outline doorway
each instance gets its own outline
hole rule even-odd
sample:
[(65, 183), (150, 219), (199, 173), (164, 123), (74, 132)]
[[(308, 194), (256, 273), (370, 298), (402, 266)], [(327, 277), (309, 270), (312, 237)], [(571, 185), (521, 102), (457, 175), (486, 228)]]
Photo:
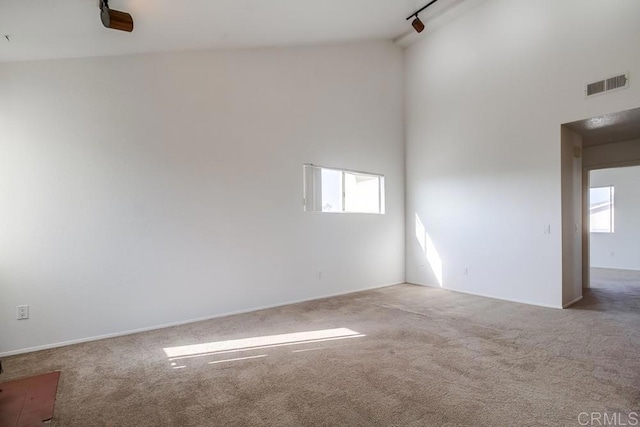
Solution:
[(590, 288), (613, 291), (623, 291), (629, 286), (640, 287), (640, 166), (626, 166), (622, 167), (595, 169), (589, 171), (589, 266)]
[[(621, 236), (624, 229), (629, 229), (629, 224), (621, 223), (616, 206), (623, 199), (627, 205), (628, 195), (620, 196), (621, 187), (616, 194), (616, 185), (611, 183), (618, 170), (627, 170), (626, 174), (640, 173), (640, 108), (629, 110), (586, 119), (562, 125), (562, 186), (563, 308), (581, 300), (584, 290), (610, 283), (623, 283), (640, 279), (640, 270), (628, 270), (633, 264), (625, 263), (628, 256), (637, 258), (640, 264), (640, 246), (629, 252), (634, 246), (621, 246), (619, 250), (612, 246), (614, 237)], [(635, 191), (640, 193), (640, 182), (637, 178)], [(636, 231), (640, 226), (640, 218), (633, 227)], [(596, 244), (592, 258), (591, 244)], [(617, 267), (607, 269), (601, 266)], [(623, 217), (628, 215), (622, 211)]]

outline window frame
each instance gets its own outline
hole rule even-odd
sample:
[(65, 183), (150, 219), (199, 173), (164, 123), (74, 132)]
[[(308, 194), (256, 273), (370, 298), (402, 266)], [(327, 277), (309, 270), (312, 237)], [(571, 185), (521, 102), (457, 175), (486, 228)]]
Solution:
[[(592, 234), (596, 233), (599, 234), (613, 234), (615, 231), (615, 186), (613, 185), (603, 185), (605, 186), (589, 187), (589, 233)], [(591, 192), (596, 189), (609, 189), (609, 226), (608, 230), (593, 230), (593, 223), (591, 218), (594, 214), (590, 212), (592, 207)]]
[[(309, 163), (303, 163), (303, 206), (305, 212), (313, 212), (331, 214), (362, 214), (385, 215), (385, 176), (382, 174), (342, 168), (325, 166)], [(346, 210), (346, 195), (345, 178), (346, 174), (356, 175), (374, 178), (378, 180), (378, 212), (350, 211)], [(322, 209), (322, 180), (321, 176), (322, 170), (329, 170), (341, 173), (341, 185), (342, 189), (341, 202), (341, 210), (337, 211), (326, 211)]]

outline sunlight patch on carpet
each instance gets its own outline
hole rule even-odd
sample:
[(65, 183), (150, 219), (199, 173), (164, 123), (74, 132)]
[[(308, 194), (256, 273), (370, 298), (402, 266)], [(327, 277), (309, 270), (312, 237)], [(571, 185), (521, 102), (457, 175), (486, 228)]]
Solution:
[(204, 356), (234, 352), (254, 350), (259, 349), (302, 344), (335, 340), (365, 337), (367, 336), (347, 328), (332, 329), (263, 336), (240, 339), (219, 341), (191, 345), (163, 348), (164, 352), (170, 360)]

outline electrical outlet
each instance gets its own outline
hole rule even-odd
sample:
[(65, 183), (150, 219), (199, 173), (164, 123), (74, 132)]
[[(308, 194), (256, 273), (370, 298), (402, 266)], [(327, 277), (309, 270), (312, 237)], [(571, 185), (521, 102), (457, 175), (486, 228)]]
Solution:
[(551, 225), (549, 224), (547, 224), (543, 226), (543, 234), (551, 234)]
[(318, 271), (317, 276), (318, 280), (321, 280), (322, 278), (322, 272), (320, 271)]
[(16, 316), (17, 320), (21, 320), (28, 319), (29, 317), (29, 306), (27, 305), (21, 305), (16, 307)]
[(463, 275), (466, 276), (468, 276), (469, 272), (469, 271), (468, 267), (465, 267), (463, 271)]

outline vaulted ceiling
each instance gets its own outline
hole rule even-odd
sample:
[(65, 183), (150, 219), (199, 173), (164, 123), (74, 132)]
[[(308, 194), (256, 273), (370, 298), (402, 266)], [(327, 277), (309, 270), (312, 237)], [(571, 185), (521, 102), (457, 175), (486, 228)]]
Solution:
[[(110, 8), (133, 14), (135, 25), (133, 34), (106, 29), (102, 26), (99, 16), (99, 0), (0, 0), (0, 62), (7, 61), (128, 54), (133, 53), (212, 48), (241, 48), (324, 44), (366, 40), (395, 39), (412, 30), (405, 17), (426, 4), (427, 0), (154, 0), (109, 0)], [(421, 15), (424, 20), (442, 13), (463, 0), (440, 0)]]

